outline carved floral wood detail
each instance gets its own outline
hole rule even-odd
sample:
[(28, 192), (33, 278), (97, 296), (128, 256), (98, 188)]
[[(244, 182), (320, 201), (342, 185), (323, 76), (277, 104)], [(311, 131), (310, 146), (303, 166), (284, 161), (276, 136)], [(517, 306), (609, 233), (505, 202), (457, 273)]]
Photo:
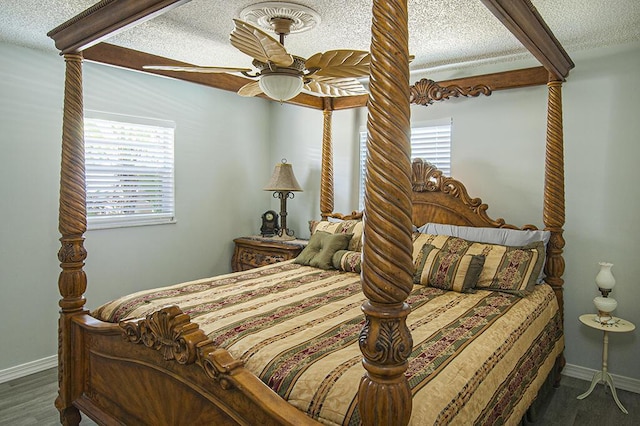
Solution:
[(492, 92), (491, 88), (485, 85), (477, 85), (464, 88), (456, 85), (445, 86), (441, 86), (433, 80), (427, 79), (421, 79), (410, 87), (410, 103), (425, 106), (431, 105), (435, 101), (441, 101), (460, 96), (469, 97), (478, 97), (481, 93), (486, 96), (490, 96)]
[(119, 323), (125, 339), (133, 343), (142, 344), (161, 353), (164, 359), (168, 361), (173, 360), (183, 365), (196, 364), (202, 368), (209, 378), (214, 379), (225, 391), (236, 386), (231, 376), (232, 370), (244, 366), (243, 362), (235, 359), (226, 350), (216, 347), (214, 344), (196, 324), (191, 322), (189, 315), (184, 313), (176, 306), (169, 306), (152, 313), (141, 319), (125, 320)]

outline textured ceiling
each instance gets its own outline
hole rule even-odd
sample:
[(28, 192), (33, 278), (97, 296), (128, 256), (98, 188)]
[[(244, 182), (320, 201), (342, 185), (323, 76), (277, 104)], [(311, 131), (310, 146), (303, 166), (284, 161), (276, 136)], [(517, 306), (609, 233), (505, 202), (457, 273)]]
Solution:
[[(486, 8), (479, 0), (409, 0), (410, 32), (409, 48), (415, 59), (411, 65), (411, 69), (429, 69), (481, 61), (493, 62), (531, 57), (521, 45)], [(161, 16), (111, 38), (107, 42), (198, 65), (250, 67), (251, 59), (230, 46), (228, 39), (233, 26), (232, 18), (238, 18), (245, 7), (262, 2), (245, 0), (194, 0)], [(569, 54), (575, 50), (640, 41), (640, 0), (531, 0)], [(368, 50), (370, 40), (371, 0), (295, 0), (294, 3), (310, 7), (320, 15), (321, 23), (311, 31), (287, 36), (285, 45), (290, 53), (307, 58), (317, 52), (342, 48)], [(94, 4), (95, 0), (0, 0), (0, 41), (42, 49), (55, 50), (53, 43), (46, 35), (48, 31)]]

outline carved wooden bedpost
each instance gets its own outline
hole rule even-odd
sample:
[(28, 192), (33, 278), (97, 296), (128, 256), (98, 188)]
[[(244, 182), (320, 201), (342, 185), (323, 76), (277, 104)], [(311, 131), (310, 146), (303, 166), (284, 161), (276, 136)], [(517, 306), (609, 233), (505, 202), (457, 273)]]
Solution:
[(86, 289), (87, 281), (83, 268), (86, 257), (83, 234), (86, 230), (85, 177), (83, 121), (82, 68), (82, 55), (78, 53), (64, 55), (66, 64), (64, 112), (63, 116), (62, 157), (59, 210), (59, 227), (61, 246), (58, 256), (62, 270), (58, 281), (59, 291), (62, 298), (58, 303), (61, 308), (59, 321), (58, 368), (59, 392), (55, 404), (60, 413), (61, 424), (76, 425), (81, 421), (79, 411), (72, 404), (80, 392), (81, 383), (74, 383), (73, 377), (80, 377), (80, 374), (72, 374), (72, 370), (82, 363), (74, 363), (72, 356), (81, 352), (71, 347), (72, 320), (73, 316), (83, 311), (85, 300), (83, 296)]
[(332, 109), (325, 108), (323, 111), (323, 132), (322, 155), (321, 175), (320, 200), (320, 204), (321, 216), (323, 220), (327, 219), (328, 215), (334, 212), (334, 190), (333, 167), (332, 140)]
[(545, 228), (551, 232), (551, 237), (548, 246), (548, 254), (545, 266), (546, 282), (552, 286), (560, 305), (560, 312), (564, 312), (563, 307), (563, 285), (564, 281), (562, 277), (565, 269), (565, 263), (562, 255), (565, 242), (563, 235), (563, 228), (565, 221), (564, 170), (563, 139), (562, 103), (561, 89), (562, 82), (556, 78), (550, 77), (548, 84), (548, 101), (546, 147), (545, 168), (544, 200), (543, 217)]
[(365, 201), (364, 241), (362, 267), (362, 287), (367, 300), (363, 305), (366, 321), (359, 340), (366, 372), (360, 383), (358, 398), (359, 411), (364, 425), (406, 425), (410, 419), (412, 403), (410, 389), (404, 374), (413, 344), (406, 320), (411, 308), (405, 301), (412, 288), (411, 217), (410, 115), (409, 92), (407, 10), (407, 0), (375, 1), (373, 5), (370, 84)]

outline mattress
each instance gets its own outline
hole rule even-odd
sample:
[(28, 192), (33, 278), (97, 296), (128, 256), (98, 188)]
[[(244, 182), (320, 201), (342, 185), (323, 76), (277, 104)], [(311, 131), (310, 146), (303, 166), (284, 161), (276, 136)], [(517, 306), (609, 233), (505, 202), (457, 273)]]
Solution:
[[(303, 266), (288, 261), (251, 270), (135, 293), (105, 304), (92, 312), (93, 317), (110, 322), (142, 317), (168, 305), (178, 305), (209, 336), (215, 345), (225, 348), (279, 395), (314, 419), (328, 425), (358, 425), (360, 421), (357, 405), (357, 389), (364, 372), (358, 338), (365, 321), (360, 307), (365, 299), (361, 289), (359, 274)], [(560, 313), (554, 293), (548, 285), (540, 284), (526, 298), (495, 291), (479, 290), (473, 293), (460, 293), (415, 285), (407, 300), (413, 309), (406, 320), (415, 342), (406, 373), (413, 396), (412, 424), (517, 424), (534, 398), (564, 346)]]

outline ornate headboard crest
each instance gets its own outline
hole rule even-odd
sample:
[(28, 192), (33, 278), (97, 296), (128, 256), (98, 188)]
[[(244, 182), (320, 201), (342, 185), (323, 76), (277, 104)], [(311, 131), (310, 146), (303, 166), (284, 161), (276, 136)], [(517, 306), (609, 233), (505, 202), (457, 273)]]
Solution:
[[(430, 218), (435, 209), (448, 212), (447, 217), (454, 216), (465, 225), (517, 229), (525, 229), (537, 230), (535, 225), (525, 225), (520, 228), (514, 225), (507, 224), (503, 218), (491, 219), (486, 212), (488, 205), (483, 203), (481, 199), (470, 197), (463, 183), (446, 175), (434, 165), (419, 158), (412, 161), (412, 183), (414, 210), (414, 214), (418, 211), (424, 212), (420, 207), (428, 205), (433, 206), (427, 209)], [(357, 219), (362, 219), (363, 212), (354, 211), (346, 215), (334, 212), (326, 215), (325, 220), (331, 218), (340, 220)], [(423, 219), (423, 214), (418, 214), (413, 220)], [(415, 223), (419, 226), (425, 222)], [(435, 198), (427, 195), (434, 194)], [(442, 223), (456, 223), (443, 221)]]
[(466, 206), (488, 226), (519, 229), (537, 229), (534, 225), (526, 225), (522, 228), (519, 228), (513, 225), (506, 224), (504, 219), (500, 218), (496, 220), (491, 219), (486, 213), (488, 206), (482, 202), (481, 198), (474, 198), (470, 197), (464, 184), (457, 180), (443, 175), (442, 171), (432, 164), (419, 158), (412, 161), (412, 187), (413, 191), (418, 193), (431, 192), (438, 192), (445, 194), (458, 200)]
[(414, 192), (434, 192), (439, 191), (460, 198), (463, 202), (471, 207), (483, 208), (485, 211), (487, 207), (480, 198), (472, 198), (469, 196), (465, 186), (461, 182), (450, 177), (444, 176), (442, 172), (434, 165), (422, 159), (418, 158), (412, 161), (412, 187)]

